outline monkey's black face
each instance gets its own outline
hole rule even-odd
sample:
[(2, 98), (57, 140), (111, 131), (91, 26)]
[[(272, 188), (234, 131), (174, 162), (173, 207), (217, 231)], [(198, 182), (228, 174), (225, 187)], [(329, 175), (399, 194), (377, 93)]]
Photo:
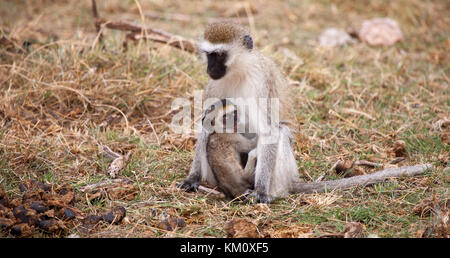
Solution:
[(225, 76), (226, 72), (226, 68), (227, 68), (225, 64), (227, 57), (227, 53), (225, 52), (214, 52), (210, 53), (207, 53), (208, 64), (207, 68), (207, 72), (210, 77), (214, 80), (217, 80)]

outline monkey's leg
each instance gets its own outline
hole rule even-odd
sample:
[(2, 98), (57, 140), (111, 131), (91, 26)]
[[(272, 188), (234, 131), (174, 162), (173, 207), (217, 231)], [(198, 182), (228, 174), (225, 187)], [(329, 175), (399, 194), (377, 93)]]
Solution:
[(178, 187), (183, 189), (187, 191), (196, 191), (199, 185), (200, 181), (204, 181), (211, 187), (216, 186), (216, 182), (213, 174), (207, 160), (206, 153), (206, 147), (210, 134), (206, 130), (202, 130), (199, 134), (197, 141), (196, 148), (193, 161), (188, 175), (182, 182), (178, 184)]
[(262, 143), (258, 142), (257, 152), (258, 152), (257, 162), (255, 170), (255, 187), (256, 195), (255, 202), (260, 203), (270, 203), (273, 199), (270, 195), (270, 189), (272, 177), (275, 169), (277, 153), (278, 145), (271, 143)]
[(297, 165), (293, 151), (292, 143), (292, 137), (289, 128), (285, 125), (280, 125), (275, 144), (265, 144), (264, 142), (258, 143), (258, 154), (255, 175), (256, 202), (269, 203), (275, 198), (282, 197), (288, 194), (292, 187), (292, 183), (298, 181)]
[(249, 189), (254, 187), (247, 181), (244, 176), (244, 171), (240, 163), (239, 154), (230, 142), (225, 139), (227, 137), (222, 137), (218, 134), (214, 134), (210, 136), (207, 148), (207, 157), (212, 171), (216, 179), (219, 190), (223, 192), (229, 199), (233, 199), (243, 195)]

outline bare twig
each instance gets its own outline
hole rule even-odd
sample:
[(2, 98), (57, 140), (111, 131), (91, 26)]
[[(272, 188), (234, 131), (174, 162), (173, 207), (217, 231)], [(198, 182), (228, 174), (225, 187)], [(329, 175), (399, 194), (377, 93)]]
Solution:
[(355, 161), (353, 165), (363, 166), (378, 167), (382, 167), (382, 164), (372, 162), (364, 160), (357, 160), (359, 161)]
[(403, 157), (398, 157), (394, 159), (389, 162), (391, 164), (395, 164), (399, 163), (407, 158)]
[(203, 186), (199, 185), (201, 186), (198, 186), (198, 190), (204, 192), (209, 193), (207, 194), (217, 195), (221, 195), (222, 193), (213, 189)]
[[(183, 14), (175, 13), (163, 13), (152, 11), (145, 11), (144, 14), (147, 17), (153, 19), (157, 19), (175, 21), (187, 23), (187, 22), (191, 22), (197, 18), (201, 18), (201, 17)], [(246, 17), (212, 17), (214, 18), (209, 18), (207, 19), (208, 23), (226, 21), (245, 24), (243, 23), (249, 23), (249, 19)]]
[(340, 162), (338, 159), (338, 162), (337, 160), (329, 170), (322, 173), (315, 181), (316, 182), (320, 182), (324, 178), (326, 174), (334, 170), (336, 167)]
[(108, 186), (112, 184), (123, 183), (128, 183), (132, 182), (130, 179), (122, 178), (118, 179), (115, 179), (103, 181), (95, 184), (87, 185), (81, 188), (80, 190), (83, 192), (85, 192), (90, 191), (95, 189), (104, 187)]
[(114, 158), (115, 159), (120, 157), (121, 155), (111, 150), (108, 146), (104, 145), (102, 145), (103, 149), (108, 155), (110, 158)]
[(167, 37), (165, 36), (152, 34), (142, 35), (135, 32), (127, 35), (127, 38), (130, 38), (134, 40), (145, 39), (151, 40), (158, 43), (166, 44), (173, 47), (183, 50), (190, 53), (193, 53), (197, 51), (197, 49), (194, 43), (179, 36), (175, 36)]
[[(99, 19), (99, 16), (97, 8), (96, 2), (95, 0), (91, 0), (93, 15), (96, 22)], [(98, 37), (100, 42), (103, 42), (103, 36), (101, 31), (101, 27), (99, 23), (98, 25), (97, 22), (93, 23), (95, 24), (96, 31), (99, 35)]]

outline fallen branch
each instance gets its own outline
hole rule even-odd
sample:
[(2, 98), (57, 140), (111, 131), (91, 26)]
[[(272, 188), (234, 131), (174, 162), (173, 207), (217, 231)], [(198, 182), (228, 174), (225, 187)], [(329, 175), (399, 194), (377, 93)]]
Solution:
[(137, 40), (144, 39), (151, 40), (158, 43), (166, 44), (173, 47), (183, 50), (190, 53), (195, 53), (197, 50), (195, 43), (192, 42), (179, 36), (171, 36), (169, 37), (156, 34), (144, 34), (135, 32), (127, 35), (126, 37), (135, 41)]
[(195, 41), (186, 39), (180, 36), (172, 34), (163, 30), (148, 27), (144, 28), (138, 25), (133, 24), (121, 21), (116, 22), (110, 21), (106, 21), (102, 19), (96, 19), (96, 25), (105, 27), (109, 29), (119, 30), (123, 31), (127, 31), (131, 32), (125, 37), (135, 41), (141, 39), (146, 39), (154, 41), (159, 43), (163, 43), (168, 45), (188, 52), (193, 53), (197, 51), (197, 49)]
[[(173, 47), (186, 51), (190, 53), (195, 53), (197, 49), (195, 41), (186, 39), (180, 36), (172, 34), (163, 30), (154, 28), (144, 27), (121, 21), (116, 22), (112, 21), (107, 21), (101, 18), (100, 17), (97, 8), (95, 0), (91, 0), (94, 19), (95, 19), (95, 25), (99, 40), (101, 42), (103, 38), (102, 31), (102, 26), (111, 29), (125, 31), (129, 31), (130, 33), (126, 35), (126, 38), (135, 41), (141, 39), (145, 39), (154, 41), (160, 43), (166, 44)], [(125, 48), (127, 43), (124, 43)]]
[[(143, 16), (153, 19), (168, 20), (172, 21), (185, 22), (183, 23), (191, 22), (197, 18), (201, 18), (200, 17), (183, 14), (175, 13), (163, 13), (152, 11), (145, 11)], [(238, 23), (249, 23), (249, 19), (246, 17), (214, 17), (212, 18), (208, 18), (207, 21), (209, 23), (218, 22), (222, 22), (226, 21)]]
[(359, 186), (364, 186), (376, 183), (381, 182), (388, 178), (396, 178), (401, 177), (416, 176), (422, 174), (426, 171), (432, 168), (432, 164), (422, 164), (424, 165), (406, 166), (398, 168), (391, 168), (383, 170), (373, 173), (365, 175), (355, 176), (349, 178), (320, 182), (309, 183), (297, 182), (295, 184), (293, 193), (316, 193), (331, 191), (339, 189), (346, 189)]

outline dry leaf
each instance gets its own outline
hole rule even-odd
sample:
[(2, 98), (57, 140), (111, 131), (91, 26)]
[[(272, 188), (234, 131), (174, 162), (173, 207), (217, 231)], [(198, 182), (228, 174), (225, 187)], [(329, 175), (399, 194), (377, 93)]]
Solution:
[(158, 223), (157, 227), (168, 231), (172, 231), (176, 229), (177, 228), (181, 228), (186, 226), (186, 225), (185, 221), (181, 218), (171, 217), (164, 219)]
[(398, 140), (394, 142), (391, 152), (391, 156), (392, 155), (395, 157), (406, 157), (407, 155), (406, 147), (406, 143), (402, 140)]
[(339, 233), (327, 233), (323, 234), (318, 238), (356, 238), (360, 237), (362, 232), (365, 228), (366, 227), (362, 224), (358, 222), (348, 222), (344, 231)]
[(365, 228), (365, 227), (362, 223), (356, 222), (349, 222), (346, 224), (346, 228), (344, 231), (344, 238), (358, 238), (360, 237), (362, 232)]
[(254, 223), (248, 220), (240, 218), (236, 218), (226, 223), (225, 228), (227, 235), (227, 237), (232, 238), (256, 238), (260, 237), (257, 229), (257, 225)]
[(347, 160), (345, 161), (339, 161), (337, 165), (335, 166), (335, 170), (338, 175), (340, 175), (344, 174), (353, 167), (354, 163), (353, 161)]
[(422, 217), (427, 216), (431, 214), (431, 210), (438, 204), (438, 201), (435, 196), (434, 195), (429, 198), (423, 200), (413, 208), (413, 213)]
[(121, 156), (118, 158), (114, 159), (110, 166), (109, 165), (108, 171), (107, 171), (111, 178), (116, 178), (117, 174), (123, 169), (124, 165), (124, 158), (125, 157)]

